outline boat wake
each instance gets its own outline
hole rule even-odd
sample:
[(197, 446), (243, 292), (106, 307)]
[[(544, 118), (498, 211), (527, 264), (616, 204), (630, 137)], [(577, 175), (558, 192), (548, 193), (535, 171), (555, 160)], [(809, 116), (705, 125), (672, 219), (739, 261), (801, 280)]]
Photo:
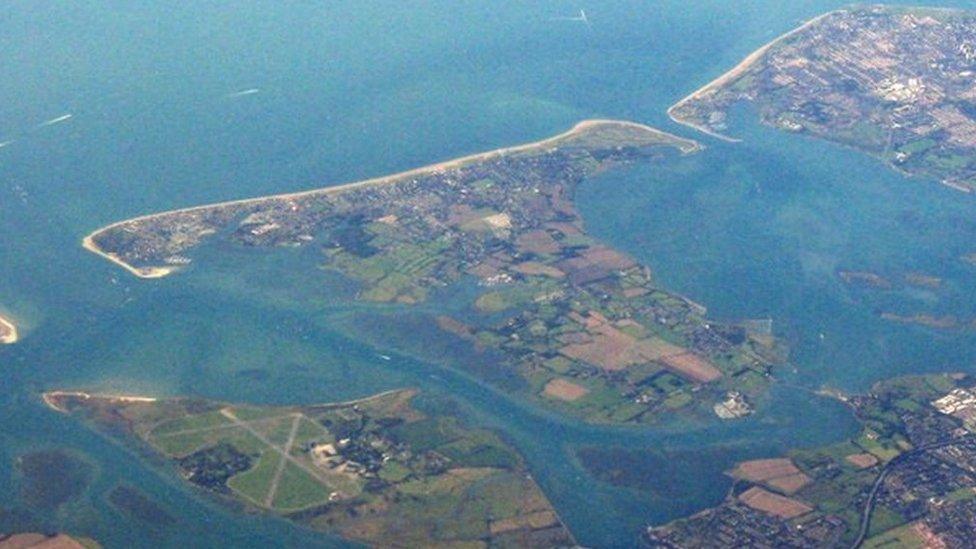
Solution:
[(261, 90), (258, 88), (250, 88), (231, 93), (226, 95), (225, 98), (232, 99), (252, 95), (260, 93)]
[(49, 120), (42, 123), (37, 126), (38, 128), (42, 128), (62, 123), (67, 121), (73, 117), (73, 115), (69, 113)]

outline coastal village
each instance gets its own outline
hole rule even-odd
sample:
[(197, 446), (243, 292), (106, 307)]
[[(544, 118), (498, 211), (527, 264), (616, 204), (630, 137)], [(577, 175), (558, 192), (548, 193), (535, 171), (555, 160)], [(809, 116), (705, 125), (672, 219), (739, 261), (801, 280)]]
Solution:
[[(134, 269), (183, 268), (196, 245), (210, 238), (224, 238), (243, 247), (319, 246), (322, 266), (359, 283), (359, 300), (408, 306), (427, 301), (432, 293), (451, 285), (474, 283), (481, 288), (464, 317), (442, 314), (433, 319), (447, 337), (486, 353), (485, 359), (521, 378), (517, 392), (567, 414), (602, 423), (652, 422), (684, 410), (733, 420), (748, 414), (771, 380), (770, 365), (783, 359), (783, 350), (767, 331), (751, 329), (752, 323), (725, 324), (708, 320), (703, 306), (657, 286), (648, 267), (588, 236), (573, 202), (576, 187), (590, 174), (621, 164), (658, 161), (671, 155), (698, 151), (698, 145), (638, 125), (619, 122), (584, 123), (563, 136), (503, 153), (492, 153), (381, 180), (319, 191), (168, 212), (111, 225), (89, 237), (99, 252)], [(475, 364), (461, 364), (476, 373)]]
[(656, 547), (858, 547), (969, 547), (976, 523), (976, 379), (962, 374), (900, 378), (878, 384), (869, 394), (847, 398), (863, 428), (855, 439), (826, 447), (792, 451), (788, 457), (742, 462), (727, 473), (734, 481), (726, 501), (719, 506), (666, 526), (649, 528), (644, 543)]
[(789, 131), (803, 133), (845, 144), (879, 157), (907, 173), (934, 178), (961, 191), (971, 192), (976, 185), (976, 86), (976, 16), (966, 11), (870, 6), (839, 10), (822, 16), (759, 50), (736, 69), (672, 107), (669, 114), (677, 121), (720, 135), (728, 133), (727, 121), (730, 108), (742, 100), (754, 105), (764, 123)]

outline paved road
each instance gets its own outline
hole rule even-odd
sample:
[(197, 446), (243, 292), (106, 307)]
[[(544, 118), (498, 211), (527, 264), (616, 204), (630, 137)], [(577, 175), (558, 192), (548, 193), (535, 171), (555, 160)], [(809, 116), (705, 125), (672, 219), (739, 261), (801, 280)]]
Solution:
[(852, 545), (850, 549), (859, 549), (865, 540), (869, 531), (871, 515), (876, 504), (876, 498), (882, 486), (884, 481), (894, 468), (903, 462), (911, 458), (935, 449), (976, 441), (976, 435), (969, 434), (963, 436), (922, 446), (899, 455), (886, 464), (872, 486), (869, 496), (862, 514), (860, 528), (858, 536)]

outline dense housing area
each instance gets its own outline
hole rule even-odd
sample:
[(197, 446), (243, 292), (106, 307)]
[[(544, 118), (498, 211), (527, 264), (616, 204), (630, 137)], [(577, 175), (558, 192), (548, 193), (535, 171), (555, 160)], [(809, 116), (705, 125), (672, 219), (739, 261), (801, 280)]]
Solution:
[(675, 120), (720, 136), (726, 131), (729, 109), (738, 101), (751, 101), (766, 124), (843, 143), (879, 157), (906, 172), (933, 177), (968, 193), (976, 186), (976, 19), (972, 12), (884, 7), (866, 7), (835, 11), (818, 18), (755, 52), (736, 68), (673, 106), (669, 112)]
[(976, 379), (967, 375), (935, 375), (897, 379), (879, 384), (868, 394), (847, 399), (864, 428), (856, 438), (827, 447), (793, 451), (788, 457), (743, 462), (727, 473), (736, 480), (724, 504), (666, 526), (649, 528), (645, 541), (652, 546), (672, 547), (971, 547), (976, 519)]

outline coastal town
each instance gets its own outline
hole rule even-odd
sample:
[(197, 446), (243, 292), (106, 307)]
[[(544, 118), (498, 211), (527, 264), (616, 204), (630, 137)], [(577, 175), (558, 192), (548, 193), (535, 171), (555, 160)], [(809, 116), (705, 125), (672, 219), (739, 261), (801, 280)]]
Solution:
[(576, 542), (530, 475), (520, 455), (491, 431), (466, 427), (454, 416), (424, 414), (412, 406), (415, 390), (397, 390), (350, 402), (294, 407), (267, 407), (231, 404), (195, 399), (160, 399), (58, 391), (44, 394), (44, 401), (55, 410), (80, 416), (86, 424), (136, 448), (164, 456), (175, 465), (184, 480), (234, 505), (278, 515), (311, 528), (375, 546), (436, 546), (569, 547)]
[[(321, 250), (320, 267), (338, 273), (359, 284), (358, 300), (407, 307), (426, 301), (439, 288), (474, 282), (480, 289), (463, 316), (440, 314), (431, 319), (448, 339), (491, 355), (492, 369), (513, 372), (521, 382), (512, 391), (562, 412), (597, 423), (654, 422), (680, 411), (732, 419), (748, 415), (771, 381), (771, 366), (784, 359), (784, 350), (767, 329), (754, 329), (755, 323), (720, 323), (708, 319), (705, 307), (656, 285), (649, 267), (587, 235), (573, 200), (576, 187), (592, 174), (627, 163), (661, 161), (673, 155), (697, 152), (700, 145), (631, 123), (593, 120), (553, 139), (480, 155), (381, 179), (315, 191), (179, 210), (120, 222), (93, 233), (86, 241), (89, 248), (143, 277), (193, 267), (193, 249), (206, 240), (223, 239), (236, 246), (254, 248), (314, 246)], [(460, 364), (477, 374), (476, 364)]]
[(863, 429), (855, 438), (826, 447), (793, 451), (787, 457), (744, 461), (727, 473), (734, 481), (726, 500), (719, 506), (665, 526), (649, 528), (643, 542), (654, 547), (932, 547), (970, 547), (976, 521), (976, 377), (960, 374), (898, 378), (877, 384), (869, 394), (842, 398), (852, 406)]
[(668, 112), (674, 120), (729, 140), (729, 114), (735, 103), (746, 102), (755, 107), (763, 123), (792, 132), (806, 134), (848, 145), (882, 159), (905, 173), (933, 178), (961, 191), (971, 192), (976, 186), (976, 85), (973, 80), (976, 73), (976, 16), (971, 12), (943, 9), (867, 6), (834, 11), (813, 20), (756, 51), (734, 69), (674, 105)]

